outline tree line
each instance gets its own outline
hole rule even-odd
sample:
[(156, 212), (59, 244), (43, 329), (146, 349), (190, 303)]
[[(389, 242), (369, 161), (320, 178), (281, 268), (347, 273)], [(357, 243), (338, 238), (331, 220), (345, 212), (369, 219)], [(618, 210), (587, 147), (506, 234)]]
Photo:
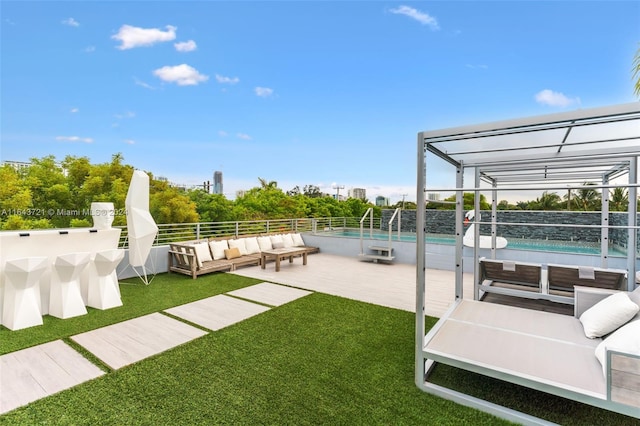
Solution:
[[(134, 167), (125, 163), (122, 154), (113, 154), (110, 162), (92, 165), (88, 157), (66, 156), (60, 163), (52, 156), (31, 159), (30, 166), (18, 169), (6, 164), (0, 170), (0, 229), (7, 230), (82, 227), (92, 226), (89, 208), (92, 202), (112, 202), (116, 212), (124, 212), (126, 196)], [(245, 192), (232, 201), (220, 194), (211, 194), (201, 189), (185, 189), (172, 186), (165, 180), (156, 178), (150, 172), (150, 211), (156, 223), (182, 223), (238, 221), (314, 217), (362, 217), (369, 207), (374, 208), (374, 217), (380, 217), (382, 209), (365, 200), (352, 198), (340, 202), (313, 185), (297, 186), (285, 192), (274, 181), (258, 178), (259, 185)], [(534, 200), (512, 204), (505, 200), (498, 202), (498, 208), (504, 210), (569, 210), (596, 211), (601, 208), (602, 198), (600, 190), (588, 188), (591, 184), (585, 183), (586, 188), (573, 190), (562, 197), (556, 193), (546, 192)], [(611, 211), (626, 211), (629, 200), (627, 189), (615, 188), (609, 196)], [(455, 195), (440, 202), (427, 202), (426, 209), (455, 209)], [(474, 193), (464, 193), (464, 208), (468, 210), (474, 207)], [(416, 209), (415, 202), (401, 201), (387, 208)], [(113, 226), (126, 226), (126, 215), (115, 214)], [(491, 209), (486, 199), (481, 193), (480, 209)]]
[[(0, 181), (4, 183), (0, 188), (0, 229), (7, 230), (79, 227), (90, 227), (93, 223), (90, 213), (91, 202), (113, 202), (115, 212), (124, 212), (126, 196), (134, 167), (125, 163), (122, 154), (113, 154), (110, 162), (92, 165), (88, 157), (67, 156), (59, 163), (53, 155), (32, 159), (28, 167), (17, 169), (7, 164), (0, 168)], [(380, 217), (381, 209), (364, 200), (351, 198), (340, 202), (332, 197), (321, 193), (318, 187), (307, 184), (302, 191), (298, 186), (286, 192), (277, 186), (277, 182), (258, 178), (260, 184), (232, 201), (219, 194), (211, 194), (201, 189), (185, 189), (172, 186), (165, 180), (156, 178), (149, 172), (150, 180), (149, 206), (151, 215), (157, 223), (184, 223), (238, 221), (310, 217), (361, 217), (369, 207), (374, 208), (374, 215)], [(113, 226), (126, 226), (126, 214), (115, 214)]]
[[(528, 201), (521, 201), (513, 204), (505, 200), (498, 201), (497, 210), (525, 210), (548, 211), (600, 211), (602, 207), (602, 194), (601, 189), (595, 188), (595, 184), (590, 182), (582, 183), (582, 188), (568, 189), (566, 194), (561, 196), (555, 192), (544, 191), (541, 195), (534, 200)], [(627, 212), (629, 200), (627, 189), (619, 187), (613, 189), (609, 195), (609, 211)], [(426, 209), (455, 209), (455, 194), (441, 202), (427, 202)], [(463, 193), (464, 210), (474, 209), (474, 193)], [(480, 210), (490, 210), (491, 206), (484, 195), (480, 193)], [(637, 206), (640, 210), (640, 201)]]

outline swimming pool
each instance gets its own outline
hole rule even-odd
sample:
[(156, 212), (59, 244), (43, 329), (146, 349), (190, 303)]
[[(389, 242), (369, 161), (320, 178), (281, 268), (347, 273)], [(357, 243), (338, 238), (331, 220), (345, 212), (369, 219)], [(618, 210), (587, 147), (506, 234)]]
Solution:
[[(507, 248), (517, 250), (569, 253), (578, 254), (600, 255), (601, 250), (599, 243), (592, 243), (546, 240), (520, 239), (509, 239)], [(451, 235), (441, 234), (427, 234), (426, 239), (426, 243), (432, 244), (455, 245), (455, 237)], [(348, 238), (360, 238), (360, 230), (354, 229), (335, 229), (318, 233), (318, 235), (327, 235)], [(416, 242), (416, 233), (402, 233), (398, 236), (398, 232), (392, 232), (392, 241), (412, 242)], [(371, 239), (388, 241), (388, 232), (375, 230), (370, 234), (369, 230), (364, 230), (364, 238)], [(611, 246), (609, 249), (609, 256), (626, 256), (626, 251), (620, 248)]]

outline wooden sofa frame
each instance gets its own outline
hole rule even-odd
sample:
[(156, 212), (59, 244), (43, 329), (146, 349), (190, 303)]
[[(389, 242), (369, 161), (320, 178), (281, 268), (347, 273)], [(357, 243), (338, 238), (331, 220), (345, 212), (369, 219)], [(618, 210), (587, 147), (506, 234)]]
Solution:
[(170, 248), (168, 255), (168, 273), (174, 272), (188, 275), (195, 279), (200, 275), (220, 271), (232, 271), (235, 265), (226, 259), (215, 260), (202, 262), (202, 266), (198, 265), (195, 247), (186, 241), (181, 243), (173, 243), (169, 244)]

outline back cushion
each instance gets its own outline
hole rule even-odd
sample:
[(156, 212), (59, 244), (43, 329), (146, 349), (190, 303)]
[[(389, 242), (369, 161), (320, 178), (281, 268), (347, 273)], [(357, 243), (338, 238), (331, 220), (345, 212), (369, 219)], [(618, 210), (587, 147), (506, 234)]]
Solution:
[(222, 240), (218, 241), (210, 241), (209, 243), (211, 250), (213, 259), (216, 260), (224, 259), (225, 257), (224, 250), (229, 249), (228, 244), (226, 240)]
[(272, 235), (270, 236), (272, 245), (275, 249), (277, 247), (279, 248), (284, 247), (284, 242), (281, 235)]
[(262, 237), (258, 237), (257, 240), (258, 243), (260, 248), (260, 251), (270, 250), (273, 248), (272, 245), (271, 238), (268, 236), (264, 236)]
[(246, 255), (248, 254), (244, 239), (230, 239), (229, 241), (228, 239), (229, 248), (238, 248), (239, 251), (241, 255)]
[(301, 235), (302, 234), (296, 233), (291, 235), (293, 240), (294, 246), (300, 247), (305, 245), (304, 241)]
[(260, 253), (261, 250), (256, 237), (249, 237), (245, 239), (245, 244), (247, 251), (248, 254), (256, 254)]
[(289, 248), (294, 246), (294, 242), (292, 238), (291, 234), (283, 234), (282, 237), (284, 245), (285, 248)]
[(202, 268), (204, 262), (213, 260), (210, 253), (209, 246), (207, 242), (200, 243), (194, 244), (198, 266)]

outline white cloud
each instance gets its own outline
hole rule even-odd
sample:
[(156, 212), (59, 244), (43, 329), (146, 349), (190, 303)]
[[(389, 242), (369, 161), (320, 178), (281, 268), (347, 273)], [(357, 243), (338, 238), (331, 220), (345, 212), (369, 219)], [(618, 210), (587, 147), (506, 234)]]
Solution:
[(268, 97), (272, 95), (273, 93), (273, 89), (264, 87), (256, 87), (255, 90), (256, 95), (262, 97)]
[(580, 99), (576, 97), (577, 98), (570, 98), (560, 92), (556, 92), (549, 89), (544, 89), (536, 94), (535, 97), (536, 102), (545, 105), (563, 107), (569, 106), (573, 104), (580, 104)]
[(197, 48), (196, 42), (192, 40), (188, 40), (190, 41), (174, 43), (174, 46), (177, 51), (182, 52), (188, 52), (196, 50)]
[(218, 130), (218, 135), (222, 137), (224, 137), (228, 136), (228, 133), (222, 130), (220, 130), (219, 132)]
[(237, 77), (230, 78), (230, 77), (223, 76), (216, 74), (215, 77), (217, 82), (223, 84), (235, 84), (239, 82), (239, 78)]
[(398, 14), (407, 16), (419, 22), (424, 25), (428, 25), (432, 30), (439, 30), (439, 26), (437, 20), (433, 17), (426, 13), (420, 11), (414, 8), (407, 6), (403, 5), (394, 9), (390, 9), (390, 12), (394, 14)]
[(71, 113), (75, 113), (79, 112), (79, 108), (74, 107), (74, 109), (73, 107), (70, 111)]
[(96, 48), (95, 46), (88, 46), (83, 50), (87, 53), (91, 53), (95, 52)]
[(74, 18), (70, 17), (70, 18), (65, 19), (62, 21), (61, 22), (62, 24), (70, 26), (77, 27), (80, 25)]
[(248, 134), (242, 133), (237, 133), (236, 136), (240, 139), (246, 140), (250, 140), (252, 139)]
[(155, 90), (156, 88), (145, 82), (138, 79), (139, 78), (134, 77), (134, 80), (135, 84), (150, 90)]
[(58, 141), (76, 142), (93, 143), (93, 139), (91, 138), (86, 138), (75, 136), (57, 136), (55, 139)]
[(164, 81), (177, 84), (181, 86), (192, 85), (198, 85), (199, 83), (207, 81), (209, 77), (203, 74), (201, 74), (194, 68), (186, 64), (182, 64), (175, 66), (165, 66), (154, 71), (153, 72), (157, 77)]
[(131, 139), (124, 139), (123, 142), (127, 144), (131, 145), (135, 144), (135, 141)]
[(120, 41), (122, 44), (116, 48), (123, 50), (145, 46), (150, 46), (158, 42), (164, 42), (174, 40), (176, 37), (176, 27), (169, 25), (166, 26), (166, 31), (156, 28), (151, 28), (147, 29), (128, 25), (123, 25), (115, 35), (111, 36), (112, 39)]
[(125, 113), (121, 114), (114, 114), (114, 117), (118, 119), (126, 119), (124, 118), (130, 119), (134, 118), (136, 115), (134, 112), (130, 111), (126, 111)]

